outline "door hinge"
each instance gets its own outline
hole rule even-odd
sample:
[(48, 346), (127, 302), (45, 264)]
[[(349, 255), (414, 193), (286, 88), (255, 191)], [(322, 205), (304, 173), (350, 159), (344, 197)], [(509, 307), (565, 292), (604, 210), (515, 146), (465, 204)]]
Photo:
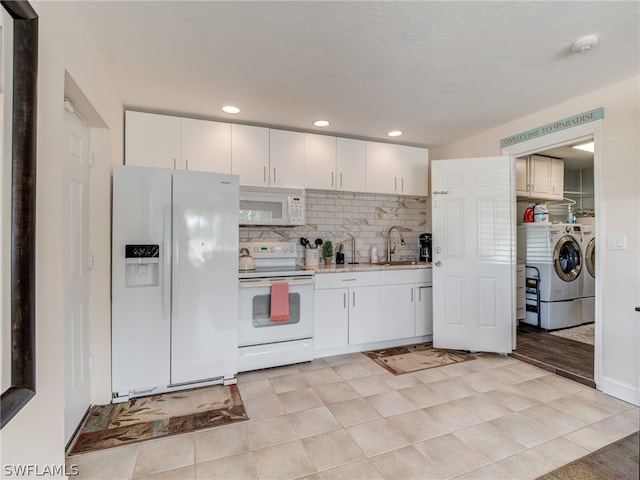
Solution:
[(94, 163), (93, 152), (89, 152), (88, 157), (88, 166), (91, 167), (92, 167)]
[(90, 252), (87, 256), (87, 268), (90, 272), (93, 268), (93, 254), (91, 253)]

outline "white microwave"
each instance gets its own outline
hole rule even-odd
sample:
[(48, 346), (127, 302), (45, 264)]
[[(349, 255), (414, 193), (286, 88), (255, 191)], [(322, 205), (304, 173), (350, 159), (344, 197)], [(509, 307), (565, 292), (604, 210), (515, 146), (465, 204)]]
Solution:
[(248, 225), (269, 226), (297, 226), (305, 224), (305, 201), (304, 190), (293, 189), (295, 190), (261, 187), (241, 187), (239, 201), (239, 225), (244, 226)]

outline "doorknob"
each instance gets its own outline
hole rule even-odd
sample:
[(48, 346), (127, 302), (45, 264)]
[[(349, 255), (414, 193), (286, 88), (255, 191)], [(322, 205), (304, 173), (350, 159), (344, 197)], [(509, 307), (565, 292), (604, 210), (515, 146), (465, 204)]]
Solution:
[(436, 261), (435, 264), (435, 266), (439, 267), (442, 266), (442, 262), (440, 261)]
[(442, 251), (441, 247), (436, 247), (435, 249), (435, 253), (442, 253)]

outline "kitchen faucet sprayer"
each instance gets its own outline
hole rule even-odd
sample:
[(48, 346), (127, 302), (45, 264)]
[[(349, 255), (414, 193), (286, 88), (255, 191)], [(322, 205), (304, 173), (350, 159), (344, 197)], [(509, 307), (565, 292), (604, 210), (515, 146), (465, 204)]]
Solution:
[(391, 255), (395, 253), (395, 245), (391, 248), (391, 238), (390, 236), (393, 229), (395, 229), (398, 231), (400, 238), (400, 245), (406, 245), (403, 234), (399, 226), (393, 226), (389, 228), (387, 235), (387, 262), (391, 263)]

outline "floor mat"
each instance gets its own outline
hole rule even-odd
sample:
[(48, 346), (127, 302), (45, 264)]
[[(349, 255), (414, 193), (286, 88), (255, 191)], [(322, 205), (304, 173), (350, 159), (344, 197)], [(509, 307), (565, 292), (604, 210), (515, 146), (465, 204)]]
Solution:
[(453, 364), (475, 359), (476, 357), (461, 351), (434, 349), (431, 342), (364, 352), (363, 353), (390, 372), (396, 375)]
[(539, 478), (538, 480), (586, 480), (595, 479), (638, 480), (640, 474), (639, 463), (639, 454), (640, 436), (637, 432), (557, 469)]
[(595, 345), (595, 324), (592, 323), (570, 328), (554, 331), (548, 332), (553, 335), (573, 340), (591, 345)]
[(236, 385), (217, 385), (213, 386), (137, 398), (123, 403), (92, 406), (68, 453), (71, 455), (134, 443), (146, 440), (218, 426), (249, 419)]

